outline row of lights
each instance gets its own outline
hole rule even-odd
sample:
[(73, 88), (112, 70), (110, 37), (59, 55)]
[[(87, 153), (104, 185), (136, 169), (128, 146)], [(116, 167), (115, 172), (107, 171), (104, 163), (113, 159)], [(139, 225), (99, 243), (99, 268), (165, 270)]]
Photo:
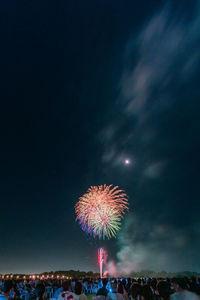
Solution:
[[(43, 276), (45, 275), (39, 276), (41, 275), (25, 275), (21, 278), (26, 279), (34, 279), (32, 280), (39, 279), (49, 279), (53, 278), (62, 279), (72, 279), (72, 277), (68, 277), (63, 275), (62, 276), (58, 275), (57, 276), (51, 275)], [(22, 277), (18, 275), (14, 275), (12, 274), (10, 275), (0, 275), (0, 279), (14, 279), (12, 278), (18, 279)]]

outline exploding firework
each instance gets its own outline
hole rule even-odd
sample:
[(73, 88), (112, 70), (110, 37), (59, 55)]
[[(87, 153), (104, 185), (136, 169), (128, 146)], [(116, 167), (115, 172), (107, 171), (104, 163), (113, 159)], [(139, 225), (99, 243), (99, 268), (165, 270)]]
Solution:
[(128, 201), (127, 196), (123, 190), (119, 190), (117, 186), (113, 187), (112, 185), (102, 185), (98, 186), (94, 186), (90, 187), (86, 193), (80, 198), (75, 207), (77, 217), (76, 219), (79, 223), (83, 231), (94, 237), (98, 237), (100, 239), (115, 237), (117, 232), (120, 228), (122, 218), (126, 210), (128, 210)]

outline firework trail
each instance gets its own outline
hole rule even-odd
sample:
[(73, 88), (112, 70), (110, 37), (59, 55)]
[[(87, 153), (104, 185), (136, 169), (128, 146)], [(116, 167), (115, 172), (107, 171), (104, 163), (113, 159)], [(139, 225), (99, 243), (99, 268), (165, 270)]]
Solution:
[(99, 248), (98, 251), (98, 260), (100, 272), (100, 278), (104, 277), (103, 276), (103, 266), (106, 265), (107, 257), (108, 256), (106, 250), (102, 249), (104, 248)]
[(102, 185), (98, 186), (94, 186), (90, 187), (86, 193), (80, 198), (75, 207), (75, 211), (77, 216), (76, 219), (79, 223), (83, 231), (92, 236), (101, 239), (115, 237), (117, 232), (120, 228), (122, 218), (126, 210), (128, 210), (128, 201), (127, 196), (123, 190), (119, 190), (117, 186), (113, 187), (112, 185)]

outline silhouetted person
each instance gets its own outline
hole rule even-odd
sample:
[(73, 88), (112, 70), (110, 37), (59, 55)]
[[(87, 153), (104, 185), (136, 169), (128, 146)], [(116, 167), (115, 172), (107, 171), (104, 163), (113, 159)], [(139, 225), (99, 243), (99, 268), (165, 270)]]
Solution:
[(65, 281), (64, 281), (62, 285), (63, 291), (59, 294), (57, 299), (60, 300), (71, 300), (76, 299), (76, 295), (72, 292), (71, 291), (71, 281), (69, 280)]
[(108, 293), (107, 298), (109, 300), (123, 300), (125, 299), (123, 295), (122, 294), (118, 292), (118, 287), (116, 279), (112, 284), (111, 282), (111, 292)]
[(142, 286), (141, 287), (141, 291), (142, 299), (145, 300), (153, 300), (154, 296), (153, 298), (153, 293), (149, 285), (145, 284)]
[(75, 284), (75, 291), (76, 299), (79, 300), (87, 300), (87, 296), (84, 294), (83, 293), (83, 287), (81, 282), (77, 281)]
[(45, 286), (43, 282), (44, 281), (39, 281), (36, 287), (36, 296), (37, 298), (35, 299), (39, 300), (43, 300), (45, 295), (45, 289), (46, 291)]
[(166, 281), (161, 280), (157, 283), (156, 288), (156, 289), (158, 293), (161, 298), (161, 300), (169, 300), (170, 298), (171, 291), (169, 283)]
[(121, 281), (123, 282), (120, 281), (118, 284), (118, 293), (122, 294), (125, 300), (129, 300), (129, 297), (126, 289), (123, 283), (125, 282)]
[(196, 294), (187, 290), (187, 286), (185, 280), (180, 278), (174, 278), (173, 277), (172, 282), (174, 289), (175, 293), (171, 295), (171, 299), (174, 300), (200, 300), (199, 296)]
[(0, 300), (7, 300), (9, 296), (11, 290), (13, 286), (13, 282), (11, 280), (7, 280), (4, 282), (3, 289), (3, 290), (0, 294)]
[(102, 281), (103, 287), (99, 289), (96, 295), (99, 296), (105, 296), (106, 297), (108, 293), (108, 291), (106, 287), (108, 282), (107, 279), (103, 279)]
[(140, 300), (141, 298), (141, 285), (138, 283), (134, 282), (131, 286), (130, 293), (133, 299), (134, 300)]

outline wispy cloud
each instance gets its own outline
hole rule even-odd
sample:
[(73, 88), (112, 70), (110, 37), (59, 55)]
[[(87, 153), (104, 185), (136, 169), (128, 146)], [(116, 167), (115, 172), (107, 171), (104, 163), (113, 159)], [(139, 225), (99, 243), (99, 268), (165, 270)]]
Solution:
[[(144, 191), (144, 186), (148, 186), (148, 182), (152, 179), (156, 180), (162, 178), (168, 166), (174, 164), (173, 171), (165, 179), (169, 180), (176, 170), (182, 168), (177, 163), (180, 155), (173, 156), (173, 147), (182, 149), (180, 143), (185, 144), (185, 138), (173, 133), (176, 129), (176, 123), (181, 128), (182, 115), (175, 116), (174, 107), (182, 106), (190, 118), (190, 112), (187, 108), (190, 98), (182, 104), (183, 99), (182, 88), (191, 82), (197, 71), (200, 63), (200, 53), (199, 49), (200, 39), (200, 1), (197, 5), (192, 18), (186, 15), (181, 15), (171, 10), (169, 4), (155, 14), (127, 44), (125, 58), (125, 64), (120, 85), (120, 97), (115, 105), (120, 105), (120, 118), (112, 121), (103, 131), (101, 140), (104, 146), (104, 152), (102, 158), (103, 163), (114, 168), (118, 167), (120, 159), (126, 156), (127, 151), (135, 159), (136, 163), (132, 175), (136, 196), (143, 201), (151, 189)], [(164, 192), (159, 190), (158, 186), (154, 187), (151, 198), (142, 203), (142, 207), (150, 208), (149, 201), (155, 204), (157, 196), (157, 206), (162, 207), (161, 203), (163, 202), (163, 210), (158, 215), (158, 209), (155, 208), (155, 219), (147, 216), (145, 220), (139, 218), (140, 209), (135, 209), (134, 214), (129, 217), (119, 236), (119, 247), (117, 268), (127, 273), (144, 268), (160, 269), (177, 269), (194, 267), (194, 261), (190, 260), (190, 246), (188, 240), (194, 227), (182, 231), (172, 221), (169, 227), (159, 216), (166, 215), (166, 210), (171, 210), (171, 214), (179, 216), (182, 203), (181, 194), (175, 198), (170, 197), (172, 192), (166, 185)], [(173, 188), (181, 181), (177, 176), (171, 184)], [(189, 223), (190, 216), (184, 223)], [(174, 206), (175, 201), (181, 204)], [(195, 247), (200, 248), (198, 242)], [(198, 271), (200, 266), (195, 266)], [(199, 232), (194, 238), (198, 237)]]
[[(132, 58), (133, 53), (137, 48), (138, 58), (135, 67), (130, 70), (125, 70), (122, 82), (122, 95), (128, 100), (125, 106), (126, 111), (132, 114), (140, 114), (148, 109), (148, 101), (152, 100), (150, 111), (157, 106), (165, 105), (165, 97), (162, 102), (162, 93), (173, 94), (169, 88), (176, 77), (176, 84), (179, 84), (183, 79), (187, 79), (196, 69), (198, 65), (200, 56), (198, 44), (200, 40), (199, 33), (200, 28), (199, 11), (197, 10), (192, 21), (187, 22), (183, 19), (177, 19), (170, 10), (168, 5), (161, 11), (157, 13), (143, 29), (138, 36), (129, 42), (128, 46), (128, 52), (127, 65)], [(153, 95), (157, 96), (152, 101)]]
[[(105, 147), (105, 152), (102, 158), (103, 162), (112, 162), (114, 165), (118, 155), (123, 155), (127, 144), (135, 144), (137, 148), (141, 146), (141, 142), (146, 142), (145, 146), (149, 146), (157, 137), (157, 128), (162, 120), (158, 120), (159, 117), (168, 112), (176, 101), (182, 101), (176, 95), (177, 91), (184, 82), (192, 77), (198, 67), (200, 60), (199, 44), (200, 40), (199, 34), (200, 30), (200, 16), (198, 4), (193, 17), (189, 22), (185, 17), (179, 18), (170, 10), (170, 5), (166, 5), (163, 9), (155, 14), (136, 36), (133, 36), (127, 44), (125, 59), (125, 66), (120, 84), (120, 94), (119, 101), (114, 105), (121, 105), (121, 118), (117, 120), (113, 120), (101, 133), (101, 140)], [(131, 125), (127, 127), (127, 119)]]
[(160, 161), (153, 163), (147, 166), (147, 167), (144, 171), (144, 175), (151, 178), (155, 178), (159, 176), (161, 174), (165, 164), (163, 163), (165, 162), (158, 162)]

